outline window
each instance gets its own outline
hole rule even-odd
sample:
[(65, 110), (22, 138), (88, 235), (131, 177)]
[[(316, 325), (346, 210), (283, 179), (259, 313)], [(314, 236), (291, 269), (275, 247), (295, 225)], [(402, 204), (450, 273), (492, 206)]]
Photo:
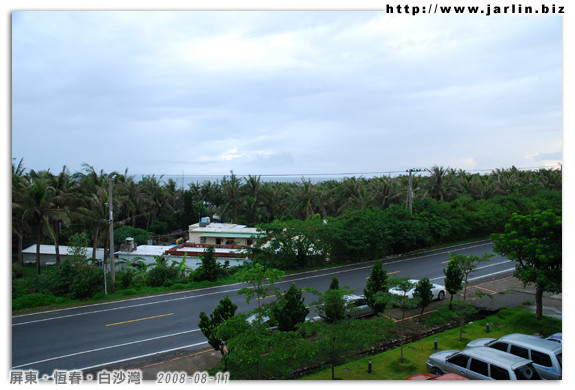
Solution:
[(489, 345), (492, 348), (505, 352), (507, 352), (508, 344), (503, 342), (499, 342)]
[(481, 375), (485, 376), (489, 376), (488, 369), (488, 364), (485, 362), (472, 358), (470, 366), (470, 370)]
[(531, 359), (534, 363), (547, 367), (552, 367), (553, 365), (552, 361), (549, 355), (544, 353), (532, 350), (531, 353)]
[(221, 245), (222, 241), (222, 239), (220, 238), (216, 238), (216, 245)]
[(493, 379), (498, 380), (509, 380), (510, 378), (509, 372), (505, 369), (495, 365), (492, 364), (490, 365), (491, 369), (491, 373), (490, 377)]
[(469, 357), (465, 355), (461, 354), (457, 354), (447, 359), (448, 363), (461, 367), (466, 368)]
[(526, 359), (529, 359), (529, 354), (528, 349), (522, 347), (514, 346), (516, 345), (511, 345), (510, 352), (511, 354), (522, 357)]

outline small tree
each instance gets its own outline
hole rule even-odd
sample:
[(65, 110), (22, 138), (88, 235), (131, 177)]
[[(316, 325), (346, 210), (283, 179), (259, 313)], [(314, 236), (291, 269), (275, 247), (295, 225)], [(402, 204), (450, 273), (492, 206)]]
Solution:
[(319, 296), (319, 300), (311, 304), (316, 307), (317, 313), (329, 323), (336, 323), (344, 319), (348, 310), (351, 309), (349, 304), (345, 298), (345, 296), (353, 293), (353, 290), (346, 287), (344, 288), (339, 288), (339, 283), (337, 277), (333, 277), (331, 284), (329, 289), (322, 293), (316, 291), (311, 289), (305, 289)]
[(338, 290), (339, 288), (339, 282), (337, 277), (335, 276), (331, 278), (333, 279), (332, 280), (329, 287), (330, 290)]
[(400, 278), (392, 278), (390, 281), (391, 286), (395, 288), (394, 289), (400, 293), (394, 297), (393, 301), (396, 306), (400, 307), (402, 314), (400, 325), (400, 347), (401, 352), (400, 361), (404, 362), (403, 350), (404, 338), (404, 324), (405, 314), (406, 310), (411, 309), (417, 306), (416, 301), (408, 296), (408, 292), (414, 288), (414, 283), (412, 283), (408, 277), (404, 277)]
[(201, 261), (201, 266), (196, 270), (195, 274), (199, 282), (205, 280), (209, 281), (213, 281), (217, 280), (220, 275), (222, 271), (216, 259), (214, 246), (210, 246), (204, 251), (204, 255), (200, 254), (199, 257)]
[(375, 315), (383, 313), (387, 304), (387, 300), (384, 298), (389, 294), (388, 277), (387, 272), (383, 269), (381, 261), (376, 261), (370, 273), (370, 276), (363, 291), (367, 304), (373, 311)]
[(218, 305), (211, 314), (209, 318), (206, 313), (202, 311), (200, 314), (200, 321), (198, 325), (202, 332), (208, 340), (208, 342), (212, 347), (223, 355), (225, 354), (225, 341), (218, 337), (217, 330), (218, 326), (234, 316), (237, 309), (237, 307), (227, 296), (221, 300)]
[(306, 317), (310, 310), (305, 306), (302, 291), (295, 286), (294, 282), (290, 287), (283, 296), (282, 295), (272, 308), (272, 312), (273, 316), (278, 323), (278, 329), (281, 331), (293, 331), (296, 329), (296, 325), (304, 322)]
[(420, 317), (419, 321), (421, 321), (423, 313), (426, 307), (433, 301), (434, 297), (432, 290), (433, 286), (427, 277), (425, 277), (418, 282), (415, 286), (413, 296), (417, 301), (418, 306), (421, 308)]
[(464, 314), (467, 308), (466, 303), (467, 289), (469, 282), (469, 274), (476, 270), (479, 264), (483, 262), (488, 262), (495, 255), (487, 253), (482, 256), (471, 255), (467, 256), (463, 255), (450, 253), (450, 262), (455, 262), (462, 273), (464, 286), (463, 291), (463, 298), (459, 314), (460, 320), (460, 340), (463, 340), (463, 334)]
[(68, 256), (75, 261), (79, 260), (82, 261), (87, 258), (88, 248), (90, 244), (90, 237), (84, 232), (76, 233), (70, 237), (68, 245)]
[(452, 304), (454, 295), (460, 292), (463, 288), (463, 281), (464, 275), (462, 271), (459, 267), (457, 262), (449, 261), (447, 268), (443, 270), (445, 277), (445, 286), (446, 290), (450, 293), (450, 297), (449, 310), (452, 310)]
[(247, 283), (251, 286), (242, 288), (235, 294), (239, 295), (241, 294), (245, 295), (246, 303), (250, 303), (252, 299), (256, 298), (258, 305), (257, 313), (261, 316), (262, 312), (262, 307), (261, 300), (269, 295), (278, 295), (278, 289), (274, 287), (275, 282), (279, 280), (284, 276), (284, 272), (276, 269), (266, 269), (262, 264), (254, 264), (252, 267), (244, 269), (238, 273), (243, 283)]

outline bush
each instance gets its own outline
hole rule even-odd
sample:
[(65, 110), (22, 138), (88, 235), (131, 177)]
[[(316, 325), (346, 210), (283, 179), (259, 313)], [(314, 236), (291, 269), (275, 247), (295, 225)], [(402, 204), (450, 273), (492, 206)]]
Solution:
[(37, 290), (42, 293), (72, 299), (84, 299), (93, 297), (95, 294), (102, 291), (104, 287), (104, 277), (102, 269), (83, 261), (66, 260), (60, 266), (54, 267), (38, 278), (38, 282)]
[(33, 293), (12, 300), (12, 310), (19, 310), (29, 308), (52, 305), (55, 304), (60, 303), (65, 301), (65, 299), (56, 297), (50, 294), (37, 293)]
[(169, 267), (165, 265), (161, 264), (151, 269), (148, 273), (147, 280), (147, 284), (151, 287), (157, 287), (166, 286), (166, 282), (170, 285), (176, 283), (179, 279), (180, 274), (178, 269), (175, 267)]
[(104, 281), (103, 270), (100, 269), (94, 266), (88, 266), (86, 267), (81, 267), (82, 270), (79, 269), (74, 278), (72, 285), (70, 286), (72, 298), (77, 299), (83, 299), (92, 298), (96, 294), (104, 289)]

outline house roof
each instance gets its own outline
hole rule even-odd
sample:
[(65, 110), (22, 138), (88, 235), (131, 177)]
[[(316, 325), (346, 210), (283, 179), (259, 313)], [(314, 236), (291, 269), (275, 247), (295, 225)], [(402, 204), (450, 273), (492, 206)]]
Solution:
[(159, 256), (164, 254), (168, 250), (173, 248), (173, 246), (149, 245), (138, 245), (135, 251), (129, 252), (119, 251), (121, 252), (116, 252), (121, 256), (125, 255), (138, 256)]
[[(40, 244), (40, 253), (44, 255), (56, 255), (56, 249), (55, 245), (50, 245)], [(36, 254), (37, 245), (33, 244), (27, 248), (22, 251), (23, 253), (28, 254)], [(68, 249), (71, 247), (63, 245), (59, 245), (59, 255), (69, 255)], [(87, 247), (83, 249), (85, 249), (90, 256), (94, 248), (90, 247)], [(104, 248), (97, 248), (98, 253), (102, 252), (103, 254)]]
[(198, 225), (200, 224), (190, 225), (189, 230), (190, 233), (200, 233), (204, 236), (213, 237), (220, 237), (245, 238), (256, 237), (260, 235), (258, 232), (257, 228), (251, 228), (244, 225), (225, 223), (211, 223), (203, 228)]

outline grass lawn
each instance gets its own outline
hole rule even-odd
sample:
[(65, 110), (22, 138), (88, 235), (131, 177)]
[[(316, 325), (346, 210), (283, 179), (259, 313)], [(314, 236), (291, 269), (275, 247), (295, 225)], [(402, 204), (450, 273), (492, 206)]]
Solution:
[[(464, 326), (464, 339), (460, 341), (460, 329), (456, 328), (403, 346), (403, 362), (400, 361), (401, 349), (397, 348), (380, 354), (350, 362), (336, 367), (335, 372), (335, 379), (356, 380), (401, 380), (411, 375), (427, 372), (426, 365), (427, 357), (436, 352), (434, 348), (436, 338), (438, 350), (459, 350), (464, 349), (467, 343), (472, 340), (485, 337), (497, 338), (510, 333), (536, 334), (541, 330), (545, 336), (562, 331), (562, 320), (546, 317), (542, 321), (535, 320), (535, 314), (521, 309), (507, 308), (500, 311), (494, 315)], [(331, 380), (331, 370), (328, 368), (320, 372), (301, 379), (307, 380)], [(372, 373), (367, 373), (370, 359), (372, 366)], [(487, 322), (489, 322), (489, 334), (487, 330)]]

